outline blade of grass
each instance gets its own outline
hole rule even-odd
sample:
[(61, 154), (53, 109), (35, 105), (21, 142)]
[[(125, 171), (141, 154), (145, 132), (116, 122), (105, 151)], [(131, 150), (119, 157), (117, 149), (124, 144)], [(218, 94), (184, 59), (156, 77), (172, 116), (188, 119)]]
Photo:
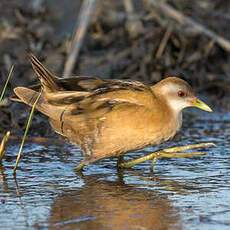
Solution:
[(0, 103), (2, 101), (5, 91), (7, 87), (9, 81), (13, 72), (14, 66), (13, 64), (12, 67), (11, 67), (9, 72), (8, 77), (5, 84), (3, 89), (1, 93), (0, 99)]
[[(8, 130), (6, 134), (3, 138), (0, 145), (0, 162), (1, 162), (4, 156), (6, 151), (6, 147), (10, 134), (10, 133)], [(6, 82), (0, 96), (0, 102), (2, 101), (3, 97), (9, 81), (13, 72), (14, 66), (15, 65), (12, 65), (9, 72)]]
[(8, 141), (10, 134), (10, 133), (8, 130), (5, 136), (4, 136), (0, 145), (0, 163), (3, 158), (6, 151), (6, 145)]
[(22, 140), (20, 148), (18, 154), (16, 161), (15, 166), (13, 170), (13, 174), (16, 174), (17, 167), (21, 156), (21, 154), (23, 147), (27, 134), (28, 131), (31, 123), (34, 111), (34, 110), (39, 99), (41, 95), (42, 91), (42, 89), (35, 101), (32, 107), (29, 118), (27, 124)]

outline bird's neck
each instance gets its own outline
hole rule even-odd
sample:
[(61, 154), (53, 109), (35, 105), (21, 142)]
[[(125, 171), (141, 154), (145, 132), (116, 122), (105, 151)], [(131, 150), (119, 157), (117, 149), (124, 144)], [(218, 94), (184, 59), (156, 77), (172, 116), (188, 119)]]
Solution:
[(159, 107), (158, 111), (161, 111), (160, 114), (159, 118), (160, 116), (161, 122), (162, 120), (165, 126), (168, 130), (172, 130), (170, 131), (175, 134), (180, 128), (182, 124), (182, 110), (178, 110), (171, 106), (173, 105), (169, 103), (168, 102), (164, 95), (163, 95), (156, 93), (155, 94), (157, 103), (157, 107)]

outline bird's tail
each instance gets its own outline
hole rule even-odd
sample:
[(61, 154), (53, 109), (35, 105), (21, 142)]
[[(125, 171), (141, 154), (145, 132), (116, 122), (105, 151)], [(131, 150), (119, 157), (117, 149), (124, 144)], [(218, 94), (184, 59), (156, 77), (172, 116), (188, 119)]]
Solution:
[(37, 102), (35, 108), (39, 111), (52, 119), (56, 120), (60, 120), (61, 115), (63, 112), (63, 108), (59, 106), (55, 106), (49, 103), (45, 97), (43, 92), (38, 92), (28, 88), (22, 87), (17, 87), (13, 89), (16, 96), (15, 98), (11, 98), (11, 100), (16, 101), (22, 102), (32, 107), (37, 99)]
[(59, 89), (58, 88), (56, 81), (56, 77), (32, 54), (29, 55), (29, 56), (31, 64), (32, 64), (33, 69), (38, 77), (45, 92), (53, 92)]

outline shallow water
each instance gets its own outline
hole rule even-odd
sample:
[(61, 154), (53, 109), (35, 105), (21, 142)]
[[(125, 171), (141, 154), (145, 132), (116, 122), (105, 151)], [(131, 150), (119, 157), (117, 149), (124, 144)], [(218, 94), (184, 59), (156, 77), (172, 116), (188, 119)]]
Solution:
[(42, 144), (30, 142), (26, 143), (23, 154), (16, 177), (11, 174), (20, 143), (11, 142), (0, 170), (0, 229), (122, 229), (126, 230), (133, 229), (184, 229), (221, 230), (230, 229), (230, 115), (199, 113), (199, 116), (189, 117), (179, 134), (173, 140), (155, 148), (149, 148), (129, 154), (126, 159), (131, 159), (130, 156), (134, 154), (138, 157), (160, 148), (203, 142), (215, 142), (218, 147), (206, 149), (207, 155), (184, 159), (169, 159), (159, 160), (154, 169), (154, 174), (150, 173), (149, 168), (150, 161), (140, 164), (131, 169), (117, 172), (115, 159), (107, 159), (86, 167), (82, 175), (77, 173), (72, 169), (82, 158), (78, 149), (74, 146), (65, 143), (53, 144)]

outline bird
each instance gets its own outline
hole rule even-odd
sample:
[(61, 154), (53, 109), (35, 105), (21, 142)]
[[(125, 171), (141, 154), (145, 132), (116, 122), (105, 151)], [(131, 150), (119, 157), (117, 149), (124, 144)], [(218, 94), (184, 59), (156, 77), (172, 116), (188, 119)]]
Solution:
[(187, 82), (178, 77), (168, 77), (151, 86), (138, 81), (132, 80), (101, 79), (97, 77), (89, 77), (79, 76), (64, 78), (58, 77), (47, 69), (33, 54), (28, 55), (33, 69), (40, 81), (39, 85), (34, 85), (30, 87), (18, 87), (14, 88), (15, 95), (12, 100), (24, 103), (32, 107), (36, 101), (35, 108), (42, 113), (49, 117), (52, 128), (59, 134), (65, 137), (72, 143), (77, 145), (82, 150), (84, 157), (83, 161), (75, 169), (82, 170), (84, 166), (105, 158), (118, 157), (118, 165), (125, 153), (144, 148), (148, 146), (154, 146), (164, 142), (172, 138), (181, 127), (182, 123), (182, 112), (184, 108), (191, 107), (195, 107), (212, 113), (212, 109), (206, 104), (195, 96), (193, 89)]

